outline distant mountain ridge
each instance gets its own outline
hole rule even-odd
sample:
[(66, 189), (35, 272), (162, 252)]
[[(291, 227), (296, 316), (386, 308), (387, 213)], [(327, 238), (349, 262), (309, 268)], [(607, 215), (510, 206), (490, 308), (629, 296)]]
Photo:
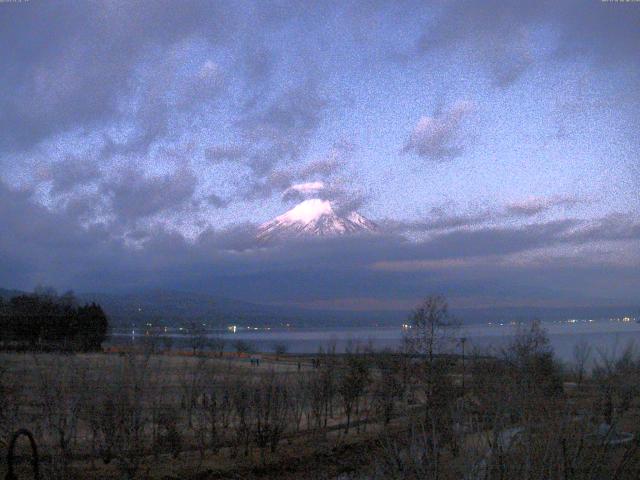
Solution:
[[(406, 321), (411, 309), (364, 311), (332, 310), (316, 310), (293, 307), (258, 304), (202, 293), (161, 290), (142, 290), (134, 292), (117, 294), (111, 293), (87, 293), (75, 294), (80, 303), (97, 302), (103, 307), (114, 329), (150, 323), (172, 326), (182, 326), (201, 321), (211, 328), (224, 328), (230, 324), (279, 327), (288, 324), (297, 327), (397, 326)], [(605, 318), (627, 316), (640, 317), (640, 306), (612, 306), (586, 307), (507, 307), (485, 308), (451, 308), (451, 313), (467, 324), (491, 322), (524, 321), (535, 319), (552, 321), (573, 318)], [(0, 295), (5, 301), (16, 295), (27, 293), (20, 290), (0, 289)]]
[(26, 292), (18, 290), (0, 288), (0, 298), (6, 301), (7, 300), (15, 296), (26, 293)]
[(285, 318), (284, 313), (278, 308), (198, 293), (157, 290), (151, 290), (132, 293), (117, 294), (92, 293), (79, 295), (80, 298), (95, 301), (101, 304), (113, 320), (114, 324), (122, 325), (146, 323), (151, 322), (169, 324), (184, 324), (197, 321), (205, 323), (212, 327), (221, 327), (231, 324), (251, 321), (257, 323), (274, 323), (280, 318)]
[[(385, 324), (397, 324), (406, 317), (406, 312), (364, 312), (311, 310), (295, 307), (266, 305), (248, 302), (202, 293), (152, 289), (125, 293), (75, 293), (77, 300), (81, 303), (98, 302), (108, 316), (113, 327), (118, 328), (142, 325), (149, 323), (171, 326), (181, 326), (196, 322), (201, 322), (212, 328), (224, 328), (229, 325), (260, 325), (277, 327), (288, 324), (292, 326), (347, 326), (368, 325), (376, 321)], [(0, 296), (7, 300), (13, 296), (30, 292), (0, 289)]]

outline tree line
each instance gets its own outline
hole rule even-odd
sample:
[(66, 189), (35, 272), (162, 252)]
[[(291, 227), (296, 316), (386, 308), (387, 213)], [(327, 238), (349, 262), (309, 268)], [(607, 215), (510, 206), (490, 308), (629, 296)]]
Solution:
[(109, 326), (108, 319), (100, 305), (93, 303), (80, 305), (71, 291), (60, 296), (51, 290), (38, 290), (34, 293), (17, 295), (6, 301), (0, 298), (0, 347), (5, 350), (56, 351), (99, 351), (107, 335)]

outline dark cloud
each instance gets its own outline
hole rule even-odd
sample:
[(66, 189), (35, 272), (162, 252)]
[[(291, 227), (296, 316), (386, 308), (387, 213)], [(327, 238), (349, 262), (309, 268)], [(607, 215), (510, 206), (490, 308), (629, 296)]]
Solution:
[(280, 163), (298, 160), (307, 147), (312, 136), (320, 124), (327, 104), (320, 94), (316, 82), (310, 80), (298, 86), (286, 90), (264, 105), (260, 106), (248, 113), (239, 123), (246, 142), (251, 146), (252, 150), (247, 163), (257, 175), (261, 176), (272, 171), (274, 167)]
[(556, 207), (560, 207), (569, 209), (582, 202), (579, 199), (573, 196), (556, 196), (549, 198), (540, 198), (534, 197), (524, 201), (507, 205), (505, 213), (522, 216), (533, 216), (544, 212)]
[(571, 240), (577, 242), (606, 241), (629, 240), (636, 240), (640, 238), (640, 222), (632, 216), (621, 214), (611, 214), (604, 217), (588, 223), (580, 229), (573, 232), (567, 237)]
[(116, 177), (106, 180), (101, 186), (102, 194), (109, 198), (114, 212), (122, 221), (134, 220), (151, 216), (170, 209), (176, 209), (188, 202), (194, 195), (196, 184), (196, 178), (192, 171), (182, 170), (158, 176), (148, 176), (137, 170), (124, 171)]
[(327, 158), (313, 161), (302, 168), (298, 176), (300, 180), (307, 180), (315, 178), (326, 178), (338, 172), (344, 165), (344, 159), (340, 158), (332, 154)]
[[(638, 56), (634, 46), (640, 42), (640, 31), (637, 27), (640, 16), (640, 12), (631, 5), (620, 5), (616, 2), (546, 1), (526, 1), (510, 0), (481, 2), (469, 1), (448, 2), (436, 10), (435, 19), (427, 24), (417, 42), (416, 51), (403, 55), (405, 59), (426, 56), (437, 50), (443, 50), (455, 56), (465, 55), (485, 68), (495, 85), (504, 88), (513, 84), (530, 68), (538, 62), (547, 62), (554, 59), (580, 56), (589, 58), (597, 63), (611, 65), (615, 63), (638, 62)], [(534, 36), (544, 29), (547, 35), (551, 32), (558, 40), (546, 55), (536, 58), (533, 53)]]
[(274, 70), (274, 63), (273, 54), (265, 45), (249, 45), (247, 54), (244, 58), (244, 63), (247, 73), (248, 82), (261, 84), (265, 83), (271, 76)]
[(333, 208), (338, 215), (346, 215), (349, 213), (362, 209), (370, 199), (365, 193), (358, 191), (354, 191), (338, 187), (326, 195), (325, 199), (332, 201)]
[(474, 110), (473, 103), (465, 101), (459, 101), (450, 108), (433, 116), (424, 116), (420, 118), (409, 138), (402, 149), (404, 153), (412, 152), (424, 158), (435, 161), (449, 160), (459, 156), (463, 153), (468, 133), (463, 131), (462, 127), (465, 120)]
[(210, 60), (206, 60), (193, 72), (179, 74), (181, 66), (190, 62), (191, 52), (182, 45), (178, 45), (166, 52), (155, 56), (145, 62), (146, 74), (139, 74), (142, 78), (135, 83), (134, 92), (126, 101), (136, 106), (128, 113), (129, 121), (135, 126), (134, 131), (123, 140), (115, 139), (111, 135), (103, 134), (104, 144), (102, 155), (107, 158), (117, 155), (148, 154), (152, 145), (158, 141), (178, 138), (178, 133), (173, 131), (172, 124), (186, 114), (193, 121), (202, 108), (214, 102), (224, 90), (223, 76), (216, 64)]
[[(196, 109), (216, 98), (222, 93), (225, 86), (225, 79), (220, 66), (211, 60), (206, 60), (197, 70), (183, 79), (176, 87), (177, 93), (177, 98), (175, 102), (176, 107), (186, 110)], [(186, 59), (180, 58), (181, 64)]]
[(572, 196), (555, 196), (553, 197), (532, 197), (521, 202), (509, 203), (503, 208), (488, 208), (464, 213), (452, 212), (445, 208), (439, 207), (432, 208), (429, 216), (424, 219), (409, 221), (400, 221), (392, 219), (384, 219), (381, 224), (387, 231), (403, 233), (408, 232), (433, 232), (463, 228), (472, 228), (492, 223), (536, 217), (549, 212), (557, 208), (570, 209), (585, 201)]
[(276, 66), (276, 61), (274, 57), (274, 53), (264, 44), (255, 44), (248, 41), (244, 48), (246, 54), (243, 58), (242, 66), (245, 72), (247, 87), (252, 93), (245, 103), (244, 108), (248, 110), (255, 108), (262, 98), (267, 95)]
[[(4, 221), (0, 233), (0, 255), (4, 262), (0, 274), (0, 284), (29, 288), (38, 283), (51, 284), (59, 288), (112, 291), (149, 287), (203, 291), (257, 301), (284, 302), (309, 302), (320, 299), (368, 297), (381, 300), (412, 298), (433, 288), (457, 296), (499, 296), (505, 300), (547, 290), (554, 281), (559, 281), (557, 288), (544, 294), (551, 300), (575, 301), (589, 295), (604, 299), (630, 300), (635, 287), (639, 284), (637, 248), (640, 238), (640, 223), (625, 216), (608, 216), (596, 221), (570, 220), (543, 222), (520, 227), (487, 227), (471, 230), (462, 229), (432, 235), (420, 241), (410, 241), (398, 235), (386, 235), (293, 241), (266, 247), (256, 242), (254, 225), (244, 224), (223, 230), (208, 229), (192, 241), (161, 228), (133, 228), (124, 239), (101, 226), (83, 227), (64, 212), (53, 212), (33, 202), (31, 192), (13, 191), (0, 183), (0, 216)], [(636, 252), (624, 264), (611, 264), (587, 252), (570, 258), (545, 254), (532, 262), (512, 260), (546, 249), (567, 248), (574, 253), (579, 246), (597, 246), (603, 242), (613, 242)], [(162, 204), (153, 204), (128, 215), (146, 214), (162, 208)], [(610, 280), (610, 286), (603, 286), (597, 278)], [(152, 183), (166, 186), (164, 179)], [(126, 246), (132, 240), (136, 246)]]
[(283, 191), (289, 188), (296, 177), (293, 172), (285, 170), (277, 170), (271, 172), (252, 181), (244, 193), (243, 198), (250, 200), (252, 200), (271, 197), (274, 193)]
[(305, 181), (319, 179), (326, 179), (340, 173), (354, 153), (356, 149), (355, 145), (347, 141), (343, 140), (334, 144), (325, 157), (313, 160), (300, 168), (297, 176), (299, 180)]
[(120, 102), (130, 93), (131, 81), (137, 66), (149, 51), (155, 47), (166, 48), (188, 37), (198, 36), (216, 44), (222, 44), (234, 27), (239, 13), (224, 2), (186, 1), (177, 8), (172, 2), (160, 1), (147, 5), (128, 2), (78, 3), (65, 1), (54, 4), (45, 4), (3, 5), (3, 13), (0, 17), (0, 40), (3, 45), (12, 45), (4, 57), (0, 76), (3, 86), (0, 101), (0, 145), (15, 148), (28, 148), (50, 135), (80, 126), (88, 128), (119, 115)]
[(587, 56), (600, 65), (610, 66), (616, 64), (640, 63), (636, 46), (640, 41), (640, 31), (637, 27), (640, 20), (640, 11), (631, 4), (623, 4), (616, 7), (615, 2), (590, 2), (585, 4), (577, 0), (569, 2), (550, 2), (550, 8), (545, 13), (547, 22), (558, 28), (560, 36), (559, 43), (556, 55), (562, 58), (579, 56)]
[(111, 206), (106, 198), (97, 192), (81, 192), (83, 191), (68, 195), (64, 195), (59, 198), (57, 203), (60, 208), (58, 209), (64, 211), (68, 217), (74, 219), (78, 222), (85, 224), (95, 223), (97, 218), (104, 218), (112, 214)]
[(498, 86), (505, 87), (513, 83), (531, 64), (527, 34), (527, 27), (541, 18), (544, 8), (543, 2), (494, 2), (457, 2), (446, 5), (434, 23), (426, 28), (417, 43), (418, 54), (428, 54), (437, 49), (444, 49), (459, 56), (461, 52), (468, 52), (474, 60), (485, 66)]
[(489, 222), (496, 218), (496, 213), (491, 211), (484, 211), (475, 213), (459, 214), (448, 214), (442, 211), (436, 209), (428, 219), (405, 222), (391, 219), (384, 220), (381, 224), (387, 231), (394, 232), (424, 232), (453, 229), (463, 227), (471, 227)]
[(75, 157), (69, 157), (62, 161), (57, 162), (50, 167), (50, 176), (52, 184), (52, 194), (57, 195), (67, 193), (72, 190), (77, 186), (85, 185), (96, 180), (101, 177), (100, 169), (93, 158), (87, 159), (82, 159)]
[(8, 188), (4, 183), (0, 182), (0, 216), (3, 226), (0, 230), (0, 255), (3, 259), (0, 274), (2, 284), (30, 287), (40, 283), (54, 282), (56, 275), (59, 283), (72, 284), (83, 269), (90, 269), (92, 265), (101, 265), (105, 260), (104, 255), (106, 249), (112, 255), (125, 254), (111, 243), (110, 234), (100, 227), (84, 229), (73, 218), (63, 213), (55, 213), (35, 202), (31, 191), (16, 191)]
[(224, 199), (218, 195), (213, 193), (206, 196), (205, 199), (208, 204), (216, 208), (221, 208), (225, 207), (229, 205), (229, 201), (228, 199)]
[(219, 145), (205, 149), (205, 157), (213, 163), (215, 164), (227, 161), (233, 162), (241, 160), (245, 156), (245, 152), (243, 148), (239, 146), (227, 146)]
[(309, 197), (310, 193), (297, 190), (294, 185), (321, 182), (324, 187), (313, 192), (322, 199), (336, 200), (352, 194), (341, 183), (341, 174), (347, 160), (354, 150), (351, 144), (341, 142), (332, 147), (326, 156), (298, 166), (274, 170), (264, 175), (256, 175), (250, 183), (244, 196), (245, 199), (267, 198), (277, 193), (283, 193), (282, 199), (286, 201), (300, 201)]

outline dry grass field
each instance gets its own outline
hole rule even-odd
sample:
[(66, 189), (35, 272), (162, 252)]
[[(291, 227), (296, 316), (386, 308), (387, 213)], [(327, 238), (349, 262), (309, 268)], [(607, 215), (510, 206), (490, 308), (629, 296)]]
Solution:
[[(148, 478), (190, 478), (207, 471), (213, 477), (239, 474), (263, 477), (276, 468), (283, 476), (294, 464), (306, 469), (305, 462), (313, 464), (341, 454), (352, 463), (360, 442), (369, 442), (378, 425), (370, 395), (360, 392), (362, 404), (351, 416), (347, 434), (346, 415), (336, 393), (327, 393), (326, 388), (338, 388), (321, 384), (328, 367), (314, 369), (308, 358), (287, 357), (278, 359), (262, 356), (259, 367), (248, 358), (231, 355), (222, 358), (184, 355), (151, 355), (126, 353), (90, 354), (5, 354), (1, 355), (3, 391), (3, 442), (17, 428), (28, 428), (37, 439), (43, 470), (52, 477), (103, 478), (135, 477)], [(27, 452), (25, 441), (18, 451)], [(327, 395), (336, 396), (326, 404)]]

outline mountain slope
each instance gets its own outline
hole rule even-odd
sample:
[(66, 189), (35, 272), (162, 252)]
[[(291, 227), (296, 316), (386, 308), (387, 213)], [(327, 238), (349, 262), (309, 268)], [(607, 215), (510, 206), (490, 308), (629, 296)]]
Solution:
[[(297, 327), (345, 327), (379, 325), (398, 326), (407, 319), (410, 310), (333, 310), (311, 309), (281, 305), (267, 305), (202, 293), (165, 290), (144, 290), (130, 293), (81, 293), (76, 296), (81, 304), (96, 301), (103, 307), (109, 318), (111, 326), (116, 329), (126, 327), (143, 325), (149, 322), (171, 326), (187, 326), (195, 321), (204, 322), (211, 327), (225, 327), (231, 324), (279, 326), (285, 322)], [(628, 316), (640, 316), (640, 305), (611, 305), (580, 307), (519, 307), (451, 308), (452, 314), (467, 324), (493, 322), (525, 321), (535, 318), (545, 321), (564, 320), (568, 318), (595, 319)], [(6, 302), (12, 296), (31, 293), (0, 288), (0, 294)]]
[(257, 238), (264, 241), (278, 238), (312, 236), (335, 236), (366, 232), (374, 232), (378, 229), (375, 224), (358, 213), (354, 211), (345, 216), (338, 215), (333, 209), (331, 202), (319, 199), (310, 199), (302, 202), (289, 211), (262, 225), (258, 229)]

